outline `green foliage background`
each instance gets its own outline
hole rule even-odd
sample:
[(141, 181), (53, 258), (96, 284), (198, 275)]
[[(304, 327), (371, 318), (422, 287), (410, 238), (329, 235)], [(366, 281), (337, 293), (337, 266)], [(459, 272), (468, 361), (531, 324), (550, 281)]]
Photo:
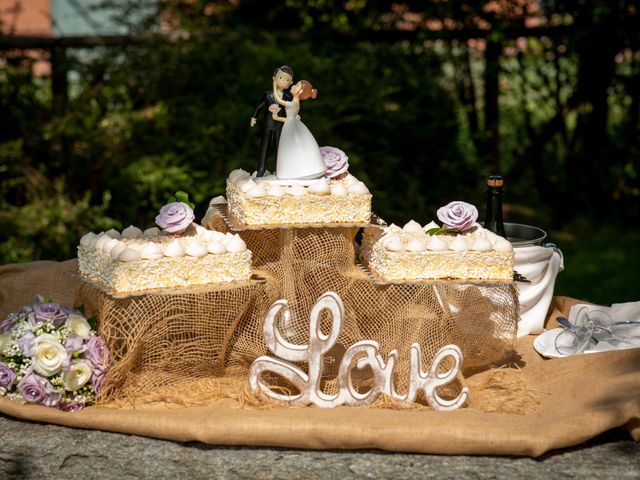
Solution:
[[(374, 41), (343, 35), (349, 29), (374, 29), (377, 15), (350, 15), (338, 4), (312, 7), (291, 1), (275, 13), (262, 3), (240, 2), (237, 8), (225, 2), (217, 15), (205, 15), (190, 2), (166, 2), (189, 36), (168, 41), (157, 36), (140, 46), (68, 51), (69, 70), (75, 72), (66, 109), (54, 108), (49, 79), (33, 77), (29, 59), (6, 57), (0, 72), (0, 257), (1, 263), (73, 258), (79, 237), (86, 232), (134, 226), (151, 227), (157, 211), (176, 190), (185, 190), (196, 205), (196, 218), (202, 218), (210, 198), (223, 193), (226, 176), (234, 168), (256, 169), (260, 130), (248, 126), (255, 103), (270, 86), (272, 69), (284, 63), (293, 65), (297, 78), (308, 78), (320, 92), (317, 100), (304, 102), (300, 115), (321, 145), (333, 145), (349, 153), (351, 172), (371, 187), (375, 212), (390, 222), (403, 223), (412, 218), (424, 224), (435, 218), (437, 207), (457, 198), (484, 207), (484, 178), (491, 173), (507, 173), (506, 220), (541, 226), (565, 250), (567, 271), (560, 275), (558, 292), (605, 303), (638, 299), (640, 199), (637, 94), (631, 85), (640, 75), (640, 54), (618, 65), (607, 95), (610, 106), (603, 140), (592, 156), (580, 128), (588, 119), (589, 100), (574, 100), (582, 85), (579, 38), (563, 38), (566, 54), (547, 39), (529, 39), (526, 50), (500, 58), (500, 172), (479, 149), (485, 132), (472, 129), (469, 107), (461, 93), (460, 60), (469, 55), (472, 81), (482, 85), (483, 56), (454, 42), (426, 41), (418, 36), (412, 41)], [(482, 123), (482, 98), (478, 95), (478, 114)], [(270, 27), (276, 23), (289, 29), (280, 32)], [(547, 130), (562, 118), (562, 128)], [(504, 38), (505, 48), (516, 43)]]

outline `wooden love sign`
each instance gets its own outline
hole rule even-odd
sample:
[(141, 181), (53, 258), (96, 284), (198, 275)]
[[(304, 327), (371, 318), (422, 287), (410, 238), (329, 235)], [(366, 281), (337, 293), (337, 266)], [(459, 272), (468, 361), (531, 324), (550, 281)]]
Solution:
[[(462, 353), (457, 345), (448, 345), (438, 351), (428, 372), (424, 373), (421, 367), (421, 349), (418, 343), (412, 344), (410, 352), (410, 374), (408, 392), (404, 395), (397, 393), (394, 387), (393, 377), (397, 356), (397, 350), (392, 350), (386, 363), (379, 354), (379, 344), (372, 340), (358, 341), (347, 349), (341, 360), (338, 373), (339, 392), (334, 395), (325, 394), (320, 388), (324, 356), (335, 344), (341, 331), (344, 314), (344, 306), (339, 296), (333, 292), (327, 292), (319, 298), (311, 310), (309, 340), (308, 345), (292, 344), (283, 337), (277, 325), (278, 314), (283, 310), (284, 322), (289, 325), (290, 315), (287, 301), (283, 299), (275, 302), (268, 312), (263, 328), (264, 339), (269, 349), (277, 358), (262, 356), (256, 359), (250, 368), (249, 379), (252, 389), (261, 391), (269, 397), (279, 400), (328, 408), (344, 405), (361, 406), (371, 404), (382, 393), (404, 402), (414, 402), (418, 391), (423, 390), (428, 404), (436, 410), (454, 410), (465, 403), (469, 391), (465, 386), (456, 398), (444, 399), (438, 395), (436, 388), (455, 380), (462, 363)], [(264, 372), (275, 373), (283, 377), (298, 389), (300, 393), (288, 395), (273, 390), (260, 379)], [(360, 369), (369, 366), (372, 371), (372, 387), (368, 392), (360, 393), (353, 386), (351, 375), (352, 369), (351, 364), (356, 357), (355, 367)], [(332, 329), (326, 336), (320, 329), (320, 313), (326, 309), (332, 314)], [(441, 363), (450, 357), (455, 365), (444, 373), (439, 371)], [(290, 362), (308, 362), (308, 374), (303, 371)]]

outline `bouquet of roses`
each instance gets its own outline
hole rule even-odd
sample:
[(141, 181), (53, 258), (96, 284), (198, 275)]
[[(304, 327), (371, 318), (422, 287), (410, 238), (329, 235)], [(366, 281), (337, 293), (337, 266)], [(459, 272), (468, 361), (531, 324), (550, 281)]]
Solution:
[(76, 411), (94, 403), (109, 363), (109, 353), (105, 343), (95, 332), (95, 319), (86, 319), (82, 311), (59, 305), (38, 296), (34, 303), (8, 315), (0, 324), (0, 395), (15, 400), (59, 408), (65, 411)]

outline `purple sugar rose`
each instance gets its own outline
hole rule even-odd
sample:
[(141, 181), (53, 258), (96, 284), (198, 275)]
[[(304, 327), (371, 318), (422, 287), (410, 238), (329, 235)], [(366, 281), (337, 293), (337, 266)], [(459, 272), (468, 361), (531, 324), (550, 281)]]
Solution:
[(45, 379), (35, 374), (30, 369), (19, 383), (18, 382), (17, 388), (19, 392), (26, 401), (30, 403), (40, 403), (45, 399), (46, 393), (44, 386)]
[(182, 202), (172, 202), (162, 207), (155, 220), (157, 225), (167, 232), (177, 234), (184, 232), (194, 220), (195, 216), (193, 210), (186, 204)]
[(92, 336), (89, 340), (86, 345), (85, 353), (87, 357), (96, 369), (100, 371), (105, 371), (108, 366), (110, 358), (109, 351), (104, 341), (99, 336)]
[(16, 374), (9, 366), (4, 363), (0, 362), (0, 387), (5, 388), (3, 389), (9, 390), (13, 385), (16, 379)]
[(59, 409), (66, 412), (76, 412), (83, 409), (85, 407), (85, 403), (80, 401), (69, 401), (59, 404), (58, 407)]
[(77, 352), (81, 352), (85, 349), (83, 347), (84, 339), (80, 336), (73, 333), (69, 333), (66, 338), (64, 342), (64, 347), (66, 351), (70, 354)]
[(349, 166), (348, 161), (348, 157), (345, 152), (337, 148), (329, 146), (324, 146), (319, 148), (327, 168), (327, 170), (324, 175), (327, 178), (335, 178), (347, 172)]
[(36, 306), (34, 310), (35, 320), (44, 322), (50, 319), (54, 326), (59, 326), (69, 316), (61, 308), (60, 304), (54, 303), (45, 303)]
[(21, 316), (21, 312), (12, 312), (7, 315), (0, 323), (0, 333), (7, 333), (12, 329), (15, 324), (17, 319)]
[(35, 354), (35, 336), (32, 332), (28, 332), (18, 338), (16, 342), (19, 348), (22, 355), (26, 357), (33, 357)]
[(462, 232), (470, 228), (476, 221), (478, 217), (478, 212), (475, 206), (461, 201), (455, 201), (438, 209), (437, 214), (438, 219), (443, 223), (443, 227), (458, 232)]

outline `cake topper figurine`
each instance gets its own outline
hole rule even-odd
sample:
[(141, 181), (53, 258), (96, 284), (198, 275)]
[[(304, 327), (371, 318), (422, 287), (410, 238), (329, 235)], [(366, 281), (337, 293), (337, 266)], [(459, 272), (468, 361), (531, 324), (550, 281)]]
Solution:
[(277, 151), (283, 123), (275, 120), (274, 117), (282, 115), (281, 109), (275, 96), (276, 93), (282, 100), (292, 100), (292, 96), (288, 89), (293, 82), (294, 73), (292, 67), (283, 65), (275, 69), (273, 76), (273, 89), (266, 92), (255, 107), (250, 123), (251, 127), (255, 126), (260, 110), (264, 109), (263, 122), (262, 121), (263, 134), (261, 142), (259, 162), (257, 172), (257, 177), (263, 177), (266, 169), (266, 160), (269, 150)]
[(292, 100), (287, 102), (277, 90), (277, 81), (274, 79), (274, 95), (279, 104), (285, 107), (286, 117), (283, 118), (274, 113), (272, 119), (283, 124), (277, 155), (276, 176), (279, 180), (305, 180), (321, 178), (325, 174), (327, 167), (317, 142), (309, 130), (299, 118), (300, 101), (311, 98), (315, 100), (318, 91), (306, 80), (301, 80), (291, 87)]

